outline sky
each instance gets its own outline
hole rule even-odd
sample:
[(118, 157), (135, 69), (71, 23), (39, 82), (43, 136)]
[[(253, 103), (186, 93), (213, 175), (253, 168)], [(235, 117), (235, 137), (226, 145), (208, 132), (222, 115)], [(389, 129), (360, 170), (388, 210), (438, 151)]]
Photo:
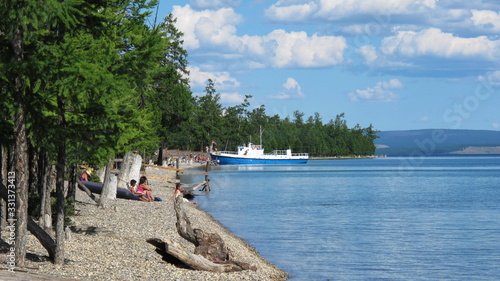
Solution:
[(183, 33), (184, 47), (188, 52), (191, 91), (196, 95), (203, 95), (208, 79), (212, 79), (223, 106), (234, 106), (242, 103), (246, 95), (252, 95), (250, 109), (264, 105), (268, 116), (293, 117), (295, 110), (304, 113), (304, 120), (318, 112), (324, 124), (343, 112), (349, 127), (371, 125), (380, 131), (419, 129), (465, 129), (500, 130), (500, 0), (223, 0), (160, 0), (158, 17), (163, 18), (171, 12), (177, 20), (176, 26)]

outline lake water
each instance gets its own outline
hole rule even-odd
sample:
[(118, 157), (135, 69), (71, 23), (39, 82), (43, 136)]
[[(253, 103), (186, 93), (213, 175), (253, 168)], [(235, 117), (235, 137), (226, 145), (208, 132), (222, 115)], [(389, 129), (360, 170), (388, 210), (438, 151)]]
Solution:
[(200, 206), (236, 235), (244, 239), (269, 261), (289, 273), (294, 281), (305, 280), (498, 280), (500, 276), (500, 157), (430, 157), (426, 158), (391, 158), (335, 160), (313, 160), (305, 165), (250, 165), (213, 167), (210, 175), (212, 192), (205, 196), (201, 191), (196, 200)]

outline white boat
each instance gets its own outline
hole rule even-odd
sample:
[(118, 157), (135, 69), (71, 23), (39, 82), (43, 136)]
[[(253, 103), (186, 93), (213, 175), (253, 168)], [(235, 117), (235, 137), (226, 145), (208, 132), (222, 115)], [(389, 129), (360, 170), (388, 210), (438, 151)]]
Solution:
[(234, 151), (212, 151), (210, 154), (213, 161), (221, 165), (230, 164), (302, 164), (307, 163), (309, 158), (308, 153), (292, 153), (291, 149), (283, 150), (275, 150), (268, 154), (265, 154), (262, 145), (257, 145), (250, 143), (247, 145), (240, 146)]

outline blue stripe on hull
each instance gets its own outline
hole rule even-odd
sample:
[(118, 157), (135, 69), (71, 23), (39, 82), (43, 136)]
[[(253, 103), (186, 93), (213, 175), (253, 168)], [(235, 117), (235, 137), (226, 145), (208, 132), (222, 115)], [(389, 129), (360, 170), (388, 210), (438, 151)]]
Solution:
[(211, 155), (212, 159), (222, 165), (233, 164), (304, 164), (308, 162), (308, 159), (266, 159), (244, 158), (240, 158), (228, 157), (216, 155)]

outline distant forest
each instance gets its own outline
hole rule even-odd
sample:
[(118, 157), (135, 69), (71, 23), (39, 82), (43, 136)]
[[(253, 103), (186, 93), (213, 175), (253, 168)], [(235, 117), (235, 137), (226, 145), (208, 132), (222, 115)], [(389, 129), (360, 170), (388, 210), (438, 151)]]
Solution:
[(262, 133), (262, 143), (267, 153), (273, 150), (291, 148), (293, 152), (305, 152), (313, 156), (371, 155), (375, 152), (374, 140), (378, 137), (372, 125), (362, 128), (359, 124), (349, 129), (344, 118), (344, 113), (337, 115), (335, 119), (324, 124), (318, 112), (306, 118), (303, 113), (297, 110), (293, 113), (293, 117), (282, 118), (278, 115), (270, 116), (266, 114), (264, 105), (249, 111), (251, 96), (247, 96), (242, 104), (230, 107), (223, 107), (220, 103), (220, 94), (216, 93), (212, 80), (208, 80), (206, 88), (206, 95), (195, 99), (193, 117), (186, 120), (178, 133), (170, 134), (166, 139), (165, 145), (170, 148), (178, 148), (190, 150), (202, 150), (214, 141), (218, 150), (234, 150), (239, 145), (249, 142), (260, 144), (260, 133)]

